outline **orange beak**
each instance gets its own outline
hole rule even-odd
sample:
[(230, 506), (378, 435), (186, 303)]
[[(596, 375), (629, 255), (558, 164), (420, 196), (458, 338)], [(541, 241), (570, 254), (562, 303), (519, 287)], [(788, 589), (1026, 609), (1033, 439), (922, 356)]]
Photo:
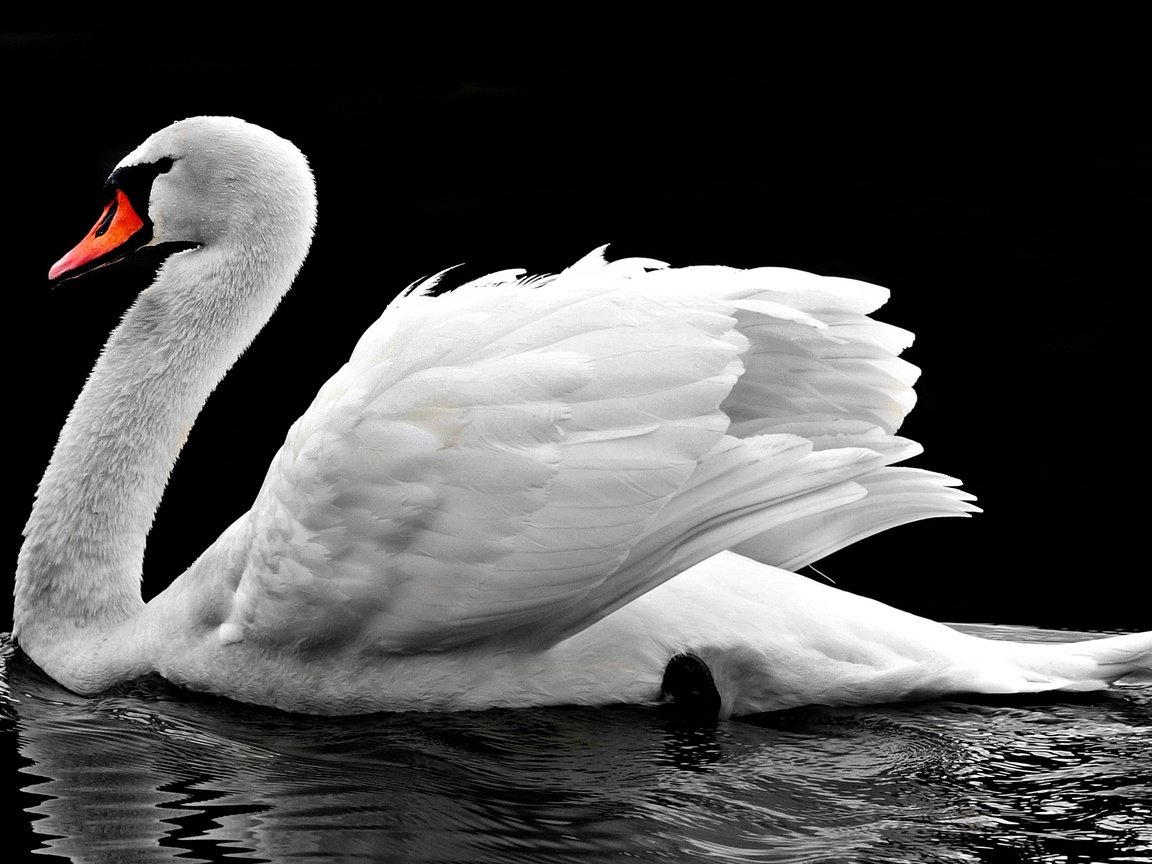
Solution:
[(139, 216), (122, 190), (117, 189), (113, 198), (103, 212), (96, 224), (80, 243), (53, 265), (49, 272), (49, 280), (56, 280), (94, 268), (117, 258), (116, 252), (121, 249), (121, 254), (126, 254), (132, 247), (125, 249), (125, 244), (145, 226), (144, 220)]

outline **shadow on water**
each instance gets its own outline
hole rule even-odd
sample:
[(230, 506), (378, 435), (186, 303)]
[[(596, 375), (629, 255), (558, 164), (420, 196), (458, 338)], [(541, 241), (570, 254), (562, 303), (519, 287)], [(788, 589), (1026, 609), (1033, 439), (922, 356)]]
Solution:
[[(502, 711), (445, 715), (386, 715), (332, 719), (291, 715), (190, 695), (155, 679), (91, 700), (60, 689), (5, 641), (5, 693), (0, 727), (18, 766), (9, 776), (8, 823), (25, 827), (9, 841), (72, 861), (254, 861), (340, 860), (559, 862), (633, 857), (657, 861), (1134, 861), (1152, 856), (1152, 688), (1094, 696), (954, 701), (853, 710), (805, 709), (734, 722), (691, 725), (655, 707)], [(1048, 639), (1046, 632), (996, 627), (1002, 637)]]

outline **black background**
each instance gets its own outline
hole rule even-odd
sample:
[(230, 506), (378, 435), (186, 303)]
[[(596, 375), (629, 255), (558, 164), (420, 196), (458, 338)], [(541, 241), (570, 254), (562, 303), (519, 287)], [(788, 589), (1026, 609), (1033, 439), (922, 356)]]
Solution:
[(112, 325), (151, 276), (146, 262), (106, 269), (49, 291), (46, 270), (87, 231), (98, 214), (102, 182), (117, 161), (151, 132), (181, 117), (203, 113), (239, 115), (292, 139), (308, 154), (318, 178), (321, 219), (311, 257), (278, 314), (210, 400), (176, 469), (147, 549), (145, 597), (171, 580), (249, 504), (284, 433), (397, 290), (424, 276), (461, 262), (460, 279), (507, 267), (554, 272), (603, 242), (615, 256), (645, 255), (677, 264), (783, 265), (877, 282), (894, 291), (880, 317), (918, 333), (907, 358), (923, 368), (919, 405), (903, 429), (928, 451), (912, 463), (960, 476), (986, 512), (969, 520), (931, 520), (872, 539), (817, 565), (841, 586), (940, 619), (1100, 628), (1152, 626), (1144, 564), (1145, 374), (1149, 143), (1145, 63), (1136, 40), (1139, 27), (1111, 6), (1034, 8), (1009, 21), (992, 7), (878, 15), (822, 6), (811, 14), (661, 19), (638, 26), (576, 6), (568, 19), (460, 20), (447, 14), (386, 21), (309, 22), (290, 32), (225, 29), (209, 10), (176, 23), (10, 28), (3, 39), (2, 73), (9, 94), (4, 133), (8, 554), (12, 573), (24, 518), (61, 423)]

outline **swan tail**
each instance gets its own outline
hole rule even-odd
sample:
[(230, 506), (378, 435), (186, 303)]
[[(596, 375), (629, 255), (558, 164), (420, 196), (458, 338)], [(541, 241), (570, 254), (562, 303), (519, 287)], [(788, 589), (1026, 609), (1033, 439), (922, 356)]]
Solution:
[(992, 649), (1011, 665), (1014, 673), (1001, 683), (1004, 688), (990, 686), (987, 692), (1093, 691), (1107, 688), (1119, 681), (1134, 684), (1152, 684), (1152, 630), (1068, 643), (1034, 643), (988, 642)]
[[(968, 694), (1000, 695), (1102, 690), (1116, 684), (1152, 685), (1152, 631), (1070, 642), (1020, 642), (983, 638), (803, 576), (726, 551), (703, 562), (620, 611), (622, 615), (650, 615), (668, 634), (668, 654), (692, 653), (707, 665), (722, 700), (721, 716), (747, 715), (808, 705), (844, 706), (948, 698)], [(725, 625), (721, 632), (714, 625), (722, 615)]]

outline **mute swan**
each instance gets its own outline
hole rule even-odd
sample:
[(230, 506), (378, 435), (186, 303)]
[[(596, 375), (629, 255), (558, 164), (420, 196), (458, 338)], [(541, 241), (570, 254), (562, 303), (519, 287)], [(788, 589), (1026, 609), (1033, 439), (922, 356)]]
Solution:
[(93, 230), (49, 271), (52, 279), (72, 278), (144, 245), (181, 242), (112, 333), (60, 435), (27, 524), (16, 577), (14, 631), (24, 651), (60, 684), (85, 695), (154, 671), (184, 687), (290, 710), (325, 713), (642, 702), (699, 689), (722, 717), (808, 704), (859, 704), (958, 693), (1093, 689), (1151, 663), (1152, 632), (1062, 646), (988, 642), (788, 572), (872, 533), (920, 518), (968, 514), (972, 499), (945, 476), (891, 465), (919, 452), (918, 445), (894, 434), (912, 404), (916, 369), (898, 357), (911, 334), (867, 318), (888, 296), (879, 286), (782, 269), (668, 268), (652, 260), (604, 261), (599, 249), (555, 277), (528, 279), (502, 271), (433, 299), (430, 279), (395, 299), (289, 432), (252, 507), (163, 592), (144, 605), (138, 592), (145, 541), (170, 470), (206, 397), (270, 317), (305, 259), (317, 215), (312, 174), (300, 151), (273, 133), (233, 118), (195, 117), (156, 132), (121, 162), (108, 180), (108, 205)]

